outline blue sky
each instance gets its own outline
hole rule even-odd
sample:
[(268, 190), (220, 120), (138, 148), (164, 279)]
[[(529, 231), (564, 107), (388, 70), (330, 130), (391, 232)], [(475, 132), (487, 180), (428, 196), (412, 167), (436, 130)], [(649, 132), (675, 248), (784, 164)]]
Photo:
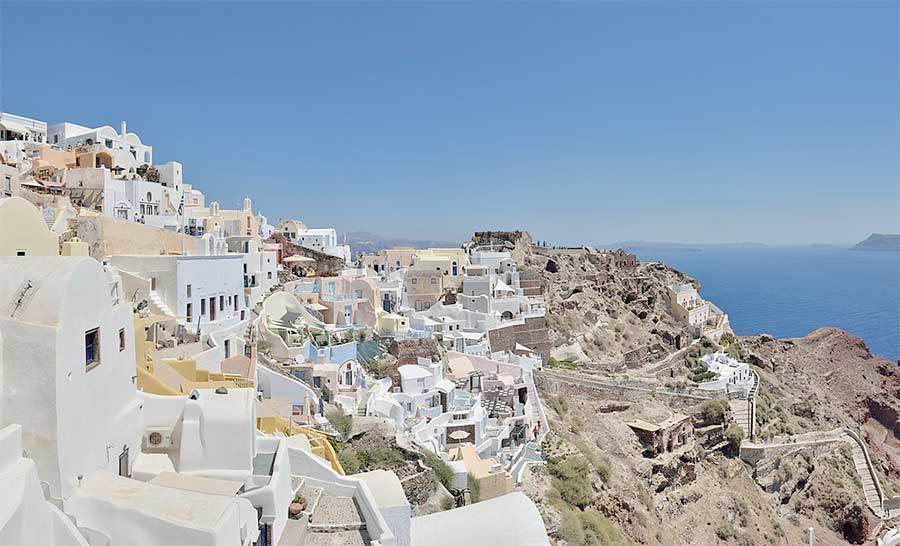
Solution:
[(636, 239), (693, 242), (756, 241), (775, 243), (854, 242), (873, 232), (900, 232), (898, 3), (894, 2), (636, 3), (386, 3), (68, 4), (50, 7), (4, 2), (0, 4), (0, 109), (49, 121), (118, 126), (122, 118), (154, 148), (155, 161), (181, 160), (187, 179), (224, 206), (237, 205), (246, 193), (271, 220), (295, 216), (312, 225), (371, 231), (385, 235), (464, 240), (476, 229), (524, 228), (538, 238), (568, 244)]

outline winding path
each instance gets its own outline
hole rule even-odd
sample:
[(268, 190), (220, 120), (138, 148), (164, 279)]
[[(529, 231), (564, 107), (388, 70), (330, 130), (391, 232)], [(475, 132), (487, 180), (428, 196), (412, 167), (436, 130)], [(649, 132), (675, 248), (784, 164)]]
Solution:
[(741, 448), (770, 450), (808, 447), (838, 442), (850, 443), (853, 463), (862, 487), (867, 506), (880, 520), (900, 516), (900, 511), (886, 512), (884, 508), (885, 496), (865, 443), (857, 433), (849, 428), (844, 427), (828, 431), (783, 437), (767, 442), (745, 442)]

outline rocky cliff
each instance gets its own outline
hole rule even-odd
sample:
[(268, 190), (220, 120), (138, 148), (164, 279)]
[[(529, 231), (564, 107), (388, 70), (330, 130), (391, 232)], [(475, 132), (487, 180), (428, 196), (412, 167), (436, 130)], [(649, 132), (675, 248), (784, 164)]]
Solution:
[[(522, 278), (539, 281), (544, 293), (554, 358), (562, 361), (536, 376), (551, 430), (542, 448), (548, 465), (529, 467), (522, 487), (536, 501), (552, 538), (560, 545), (621, 544), (679, 545), (698, 544), (801, 544), (809, 527), (814, 529), (817, 544), (860, 544), (872, 541), (882, 523), (868, 508), (852, 450), (846, 442), (792, 446), (767, 459), (765, 480), (755, 466), (742, 461), (725, 430), (734, 420), (733, 406), (727, 405), (720, 425), (706, 423), (710, 404), (686, 394), (682, 373), (689, 368), (690, 351), (677, 351), (691, 342), (687, 331), (672, 315), (666, 287), (695, 280), (661, 263), (640, 263), (628, 254), (581, 248), (562, 249), (533, 246), (522, 261)], [(765, 335), (729, 339), (728, 352), (750, 362), (760, 377), (756, 421), (760, 441), (845, 428), (858, 432), (866, 444), (887, 497), (900, 493), (900, 368), (897, 364), (871, 354), (860, 339), (836, 328), (822, 328), (802, 338), (781, 340)], [(695, 429), (661, 454), (650, 458), (630, 423), (663, 423), (688, 414)], [(652, 388), (618, 388), (625, 381), (669, 391), (665, 396)]]
[(523, 277), (540, 279), (547, 307), (547, 318), (554, 357), (560, 360), (576, 361), (592, 367), (613, 370), (660, 358), (680, 347), (690, 339), (684, 327), (672, 317), (666, 287), (676, 284), (695, 282), (691, 278), (661, 263), (639, 263), (633, 256), (623, 252), (600, 251), (588, 248), (560, 249), (536, 247), (524, 260)]

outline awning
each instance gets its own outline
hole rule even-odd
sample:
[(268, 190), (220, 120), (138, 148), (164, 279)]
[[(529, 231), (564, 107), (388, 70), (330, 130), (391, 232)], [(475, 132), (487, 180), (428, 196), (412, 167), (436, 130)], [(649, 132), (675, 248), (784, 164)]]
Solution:
[(310, 304), (307, 304), (307, 307), (317, 311), (321, 311), (329, 309), (328, 307), (318, 303), (314, 303)]
[(26, 126), (22, 124), (10, 121), (0, 121), (0, 128), (2, 128), (12, 132), (24, 135), (30, 134), (30, 130)]
[(293, 256), (289, 256), (282, 261), (289, 264), (296, 263), (310, 263), (316, 261), (312, 258), (308, 258), (305, 256), (299, 256), (295, 255)]

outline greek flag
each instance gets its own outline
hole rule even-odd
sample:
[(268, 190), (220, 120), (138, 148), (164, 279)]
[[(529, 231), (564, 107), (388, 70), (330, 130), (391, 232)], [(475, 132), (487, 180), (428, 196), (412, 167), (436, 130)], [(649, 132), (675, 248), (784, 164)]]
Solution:
[(182, 194), (181, 193), (180, 200), (178, 207), (178, 214), (179, 216), (183, 215), (184, 201), (184, 195)]

